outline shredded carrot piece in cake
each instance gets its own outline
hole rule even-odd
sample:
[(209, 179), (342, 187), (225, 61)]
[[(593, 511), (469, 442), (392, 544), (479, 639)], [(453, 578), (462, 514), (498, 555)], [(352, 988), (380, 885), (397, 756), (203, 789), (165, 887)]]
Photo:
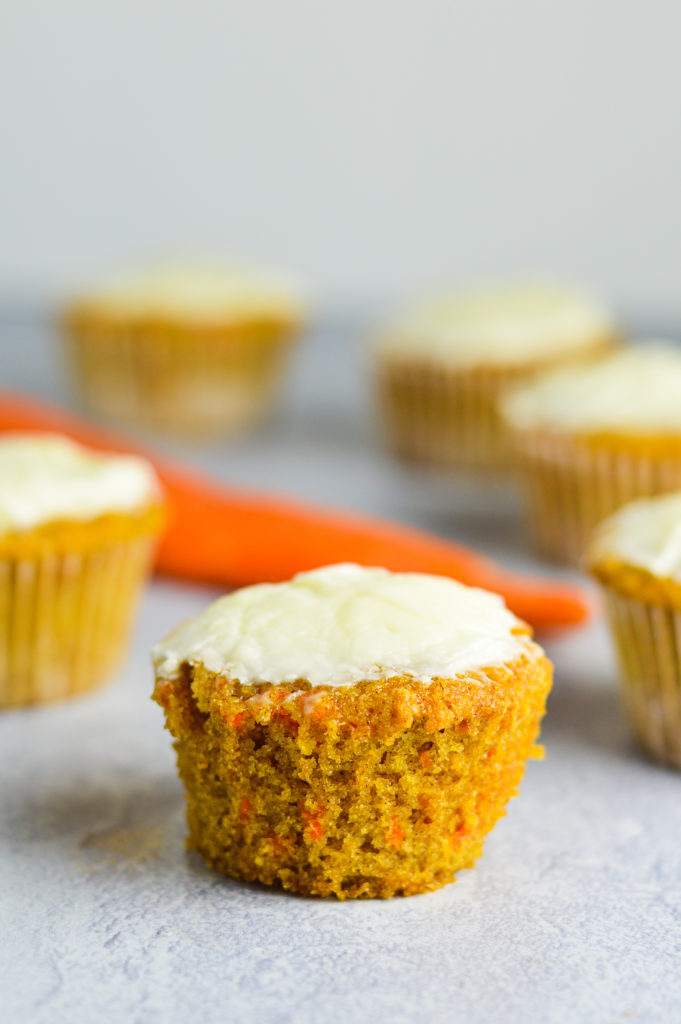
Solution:
[(400, 847), (405, 837), (405, 833), (399, 822), (396, 818), (393, 818), (387, 833), (387, 840), (393, 847), (398, 848)]

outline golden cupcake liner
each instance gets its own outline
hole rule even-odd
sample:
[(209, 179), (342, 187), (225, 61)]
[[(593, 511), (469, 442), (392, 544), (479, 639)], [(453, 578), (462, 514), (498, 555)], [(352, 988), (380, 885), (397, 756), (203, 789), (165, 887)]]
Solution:
[(532, 537), (538, 551), (547, 558), (571, 564), (579, 564), (595, 526), (622, 505), (638, 497), (645, 497), (681, 488), (681, 459), (638, 451), (627, 452), (543, 434), (518, 434), (516, 455), (525, 485)]
[(614, 640), (620, 671), (621, 687), (629, 719), (643, 748), (658, 761), (681, 768), (681, 612), (669, 606), (648, 604), (622, 595), (609, 586), (603, 586), (607, 616)]
[(113, 325), (71, 324), (65, 328), (74, 379), (83, 401), (92, 411), (109, 419), (191, 438), (232, 433), (248, 427), (268, 412), (293, 340), (281, 325), (223, 332), (216, 330), (185, 332), (159, 326), (137, 330)]
[(515, 382), (525, 378), (527, 370), (516, 368), (496, 368), (448, 369), (425, 363), (417, 365), (409, 361), (385, 359), (378, 368), (378, 396), (387, 439), (394, 451), (401, 457), (435, 465), (457, 469), (468, 468), (491, 470), (507, 467), (512, 455), (506, 428), (497, 411), (499, 395)]
[(377, 369), (377, 389), (382, 418), (388, 440), (396, 454), (404, 458), (455, 469), (506, 470), (513, 467), (516, 454), (512, 434), (499, 409), (501, 395), (514, 385), (532, 379), (539, 373), (560, 365), (597, 361), (618, 347), (619, 339), (615, 334), (599, 335), (572, 352), (514, 365), (454, 367), (403, 357), (379, 357)]
[(47, 553), (33, 557), (0, 558), (0, 707), (18, 706), (61, 698), (92, 688), (110, 674), (124, 652), (136, 604), (151, 563), (153, 542), (148, 536), (113, 544), (82, 553), (63, 554)]

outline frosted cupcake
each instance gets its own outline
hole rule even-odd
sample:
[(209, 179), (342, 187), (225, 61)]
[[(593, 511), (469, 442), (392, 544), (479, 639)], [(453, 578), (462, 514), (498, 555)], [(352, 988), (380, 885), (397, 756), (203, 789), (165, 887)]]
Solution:
[(83, 399), (93, 411), (111, 419), (192, 437), (226, 434), (249, 427), (270, 409), (293, 339), (301, 327), (305, 313), (299, 289), (283, 277), (239, 269), (194, 266), (163, 268), (116, 280), (73, 301), (63, 314), (64, 335), (68, 344), (74, 376)]
[(644, 748), (657, 759), (681, 769), (681, 492), (639, 500), (623, 507), (599, 527), (587, 552), (586, 564), (603, 588), (607, 613), (618, 657), (623, 694), (630, 720)]
[(217, 601), (198, 617), (178, 627), (154, 651), (156, 677), (155, 700), (165, 709), (167, 726), (175, 738), (179, 772), (186, 789), (190, 846), (224, 874), (320, 896), (380, 897), (429, 891), (451, 881), (456, 870), (472, 865), (482, 850), (483, 840), (517, 790), (527, 758), (537, 754), (535, 744), (551, 680), (551, 666), (523, 623), (510, 613), (498, 596), (439, 577), (339, 565), (299, 575), (288, 583), (248, 587)]
[(509, 394), (502, 407), (513, 436), (525, 482), (533, 536), (540, 552), (552, 558), (574, 563), (580, 560), (594, 525), (631, 499), (681, 488), (681, 350), (670, 343), (650, 342), (625, 349), (595, 364), (552, 372)]
[(100, 454), (85, 449), (58, 435), (6, 435), (0, 439), (0, 708), (57, 699), (91, 688), (111, 674), (125, 648), (136, 602), (149, 571), (154, 543), (161, 526), (160, 492), (152, 468), (143, 459)]
[(395, 451), (402, 456), (443, 466), (497, 469), (508, 465), (510, 451), (503, 424), (498, 415), (498, 398), (511, 384), (529, 379), (542, 369), (604, 353), (614, 344), (618, 333), (610, 315), (601, 305), (581, 293), (551, 285), (520, 285), (464, 291), (434, 299), (384, 332), (375, 348), (378, 390), (387, 436)]

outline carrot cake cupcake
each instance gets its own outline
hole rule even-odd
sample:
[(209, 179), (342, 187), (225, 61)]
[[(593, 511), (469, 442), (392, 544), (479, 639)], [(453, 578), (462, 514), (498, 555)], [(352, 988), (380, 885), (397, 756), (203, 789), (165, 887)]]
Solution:
[(629, 718), (645, 750), (661, 761), (681, 769), (681, 492), (630, 502), (600, 525), (587, 551), (586, 565), (602, 586), (608, 618), (618, 657), (622, 689)]
[(91, 688), (109, 675), (125, 648), (135, 604), (150, 567), (153, 545), (161, 525), (160, 491), (152, 468), (144, 459), (92, 452), (56, 434), (4, 434), (0, 440), (0, 708), (56, 699)]
[(498, 469), (508, 465), (510, 451), (497, 407), (498, 398), (510, 384), (528, 379), (542, 369), (604, 353), (617, 341), (617, 330), (610, 314), (597, 302), (579, 292), (552, 284), (520, 284), (457, 292), (434, 299), (383, 332), (375, 348), (378, 394), (389, 441), (399, 455), (444, 466)]
[(681, 349), (671, 343), (649, 342), (627, 348), (593, 364), (554, 371), (512, 391), (503, 402), (503, 413), (512, 433), (525, 482), (534, 540), (542, 554), (574, 564), (580, 560), (594, 525), (629, 500), (681, 488)]
[(224, 874), (320, 896), (380, 897), (429, 891), (450, 882), (458, 869), (471, 866), (482, 851), (483, 840), (518, 789), (527, 758), (538, 754), (535, 744), (551, 680), (551, 665), (525, 625), (509, 612), (499, 596), (442, 577), (404, 574), (343, 564), (304, 573), (285, 583), (250, 586), (220, 599), (198, 617), (177, 627), (153, 652), (156, 676), (155, 699), (165, 710), (167, 726), (175, 738), (179, 771), (187, 792), (189, 845)]
[(248, 270), (210, 266), (170, 267), (115, 280), (71, 302), (61, 318), (75, 379), (83, 399), (93, 411), (111, 419), (190, 436), (226, 434), (249, 426), (269, 409), (293, 339), (301, 328), (305, 313), (300, 291), (291, 281), (280, 276)]

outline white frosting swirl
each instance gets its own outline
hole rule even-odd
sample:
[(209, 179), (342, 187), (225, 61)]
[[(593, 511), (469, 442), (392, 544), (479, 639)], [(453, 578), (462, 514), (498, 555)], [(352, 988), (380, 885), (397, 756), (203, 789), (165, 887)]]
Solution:
[(219, 599), (198, 616), (175, 629), (152, 651), (157, 676), (172, 679), (184, 663), (201, 663), (209, 670), (238, 680), (243, 684), (292, 682), (305, 678), (313, 685), (345, 686), (367, 679), (405, 675), (426, 682), (435, 677), (449, 677), (516, 659), (528, 646), (528, 636), (512, 633), (521, 624), (497, 595), (437, 576), (391, 573), (384, 569), (340, 564), (301, 574), (289, 582), (247, 587)]
[(457, 292), (436, 298), (418, 308), (382, 336), (377, 343), (378, 354), (397, 357), (420, 357), (436, 360), (452, 366), (493, 365), (515, 365), (569, 353), (615, 335), (615, 326), (609, 313), (598, 302), (579, 292), (555, 285), (534, 283), (519, 284)]
[(300, 288), (294, 281), (282, 275), (244, 268), (197, 265), (171, 265), (115, 278), (78, 299), (75, 306), (104, 311), (109, 315), (125, 318), (167, 317), (196, 320), (234, 320), (268, 314), (299, 318), (304, 314), (304, 302)]
[(581, 432), (664, 433), (681, 431), (681, 348), (670, 342), (649, 342), (629, 347), (594, 363), (547, 372), (529, 383), (518, 386), (508, 393), (502, 404), (504, 415), (511, 425), (518, 429), (543, 428)]
[(153, 468), (143, 458), (99, 453), (85, 448), (60, 435), (52, 434), (5, 434), (0, 439), (0, 532), (24, 531), (55, 520), (86, 521), (108, 513), (134, 512), (141, 510), (159, 500), (160, 490)]
[(654, 575), (681, 583), (681, 492), (637, 500), (624, 506), (602, 523), (596, 533), (589, 550), (588, 557), (592, 563), (613, 555), (630, 565), (647, 570)]

